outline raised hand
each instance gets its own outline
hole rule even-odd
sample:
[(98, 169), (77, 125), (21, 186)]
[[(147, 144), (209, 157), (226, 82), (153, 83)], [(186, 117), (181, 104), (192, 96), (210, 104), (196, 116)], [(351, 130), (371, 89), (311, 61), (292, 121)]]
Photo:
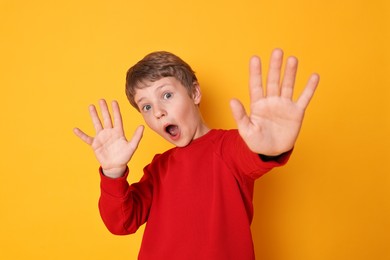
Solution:
[(96, 133), (95, 137), (91, 137), (79, 129), (75, 127), (74, 132), (79, 138), (92, 147), (96, 157), (100, 164), (105, 175), (112, 178), (116, 178), (123, 175), (130, 160), (138, 146), (143, 134), (143, 126), (139, 126), (136, 130), (131, 140), (129, 142), (124, 135), (122, 119), (118, 103), (115, 101), (112, 102), (113, 122), (106, 102), (104, 99), (98, 101), (101, 110), (102, 122), (100, 119), (94, 105), (89, 106), (89, 111)]
[(286, 62), (284, 76), (280, 84), (283, 59), (283, 51), (279, 49), (275, 49), (271, 56), (266, 88), (264, 92), (260, 58), (255, 56), (250, 59), (250, 74), (249, 78), (250, 96), (250, 115), (247, 114), (241, 102), (235, 98), (229, 103), (240, 134), (250, 149), (255, 153), (272, 156), (277, 155), (292, 149), (298, 136), (303, 120), (305, 111), (314, 93), (319, 82), (319, 77), (316, 73), (311, 75), (305, 88), (296, 102), (292, 100), (298, 61), (295, 57), (289, 57)]

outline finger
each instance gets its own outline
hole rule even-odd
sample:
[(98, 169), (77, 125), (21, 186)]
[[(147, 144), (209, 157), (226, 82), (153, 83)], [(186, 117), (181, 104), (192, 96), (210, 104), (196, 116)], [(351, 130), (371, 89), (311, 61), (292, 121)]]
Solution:
[(233, 117), (239, 129), (243, 128), (244, 127), (249, 124), (249, 117), (248, 117), (244, 107), (240, 101), (236, 99), (233, 99), (230, 101), (230, 105)]
[(93, 141), (93, 138), (89, 136), (82, 131), (78, 128), (74, 128), (73, 131), (75, 134), (77, 136), (83, 141), (89, 145), (91, 145)]
[(319, 82), (319, 75), (317, 74), (312, 74), (304, 90), (300, 96), (297, 101), (297, 105), (304, 109), (306, 109), (306, 108), (310, 102), (311, 98), (312, 98), (317, 87)]
[(98, 114), (94, 105), (90, 105), (89, 108), (90, 117), (91, 117), (94, 128), (96, 133), (100, 132), (103, 128), (99, 118)]
[(294, 86), (296, 77), (296, 74), (298, 66), (298, 62), (297, 58), (293, 57), (289, 57), (286, 62), (286, 66), (283, 80), (281, 90), (281, 96), (285, 98), (292, 99), (293, 95)]
[(104, 99), (100, 99), (102, 100), (99, 100), (99, 105), (101, 110), (103, 122), (104, 128), (112, 128), (112, 123), (111, 118), (106, 101)]
[(253, 103), (262, 98), (263, 98), (262, 79), (261, 61), (260, 61), (259, 57), (255, 56), (254, 56), (250, 59), (249, 76), (250, 97), (250, 102)]
[(122, 117), (121, 114), (118, 102), (116, 101), (112, 101), (113, 118), (114, 122), (114, 128), (118, 129), (119, 130), (124, 134), (123, 129)]
[(134, 151), (137, 149), (140, 142), (143, 136), (144, 126), (140, 125), (141, 126), (138, 126), (131, 139), (129, 143), (130, 148)]
[(270, 64), (269, 69), (267, 80), (267, 96), (275, 96), (279, 95), (280, 77), (283, 58), (283, 51), (280, 49), (275, 49), (272, 53), (270, 60)]

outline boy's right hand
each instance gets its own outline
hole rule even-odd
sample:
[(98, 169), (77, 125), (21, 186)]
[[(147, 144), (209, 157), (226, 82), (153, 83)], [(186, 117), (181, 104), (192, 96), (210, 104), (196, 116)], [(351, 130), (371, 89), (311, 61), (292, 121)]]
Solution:
[(113, 123), (111, 117), (106, 101), (103, 99), (98, 101), (101, 111), (102, 122), (100, 119), (94, 105), (89, 105), (89, 112), (96, 132), (96, 136), (92, 137), (86, 134), (81, 130), (77, 128), (74, 129), (74, 133), (82, 140), (86, 143), (91, 146), (94, 151), (95, 155), (101, 166), (104, 174), (105, 175), (111, 178), (117, 178), (123, 176), (126, 170), (127, 165), (137, 148), (143, 134), (144, 127), (139, 125), (130, 141), (127, 140), (124, 134), (121, 115), (118, 103), (116, 101), (112, 101)]

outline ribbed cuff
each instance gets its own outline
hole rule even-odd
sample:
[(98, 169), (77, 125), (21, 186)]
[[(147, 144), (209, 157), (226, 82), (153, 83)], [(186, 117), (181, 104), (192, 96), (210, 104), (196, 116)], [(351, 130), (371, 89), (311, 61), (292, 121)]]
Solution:
[(126, 193), (129, 187), (129, 185), (127, 181), (127, 177), (129, 173), (129, 169), (128, 166), (123, 176), (118, 178), (110, 178), (104, 175), (101, 166), (99, 169), (101, 180), (100, 186), (102, 191), (111, 196), (120, 198), (121, 197), (125, 196)]

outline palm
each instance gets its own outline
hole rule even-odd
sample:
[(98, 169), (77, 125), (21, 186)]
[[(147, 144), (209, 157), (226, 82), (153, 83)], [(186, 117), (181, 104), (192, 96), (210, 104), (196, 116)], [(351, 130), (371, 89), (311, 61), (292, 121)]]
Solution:
[(249, 125), (240, 129), (240, 134), (247, 143), (251, 150), (258, 151), (258, 153), (266, 154), (268, 155), (279, 154), (290, 149), (293, 145), (299, 131), (304, 111), (296, 107), (294, 103), (290, 100), (277, 97), (261, 100), (251, 106), (252, 113), (249, 116)]
[(91, 146), (98, 160), (104, 169), (112, 168), (116, 166), (122, 166), (127, 165), (129, 159), (132, 155), (133, 151), (129, 147), (128, 142), (125, 137), (113, 129), (104, 129), (98, 133), (93, 140)]
[(95, 106), (90, 106), (90, 115), (97, 135), (94, 137), (89, 136), (79, 129), (77, 127), (74, 131), (78, 137), (91, 146), (105, 174), (111, 177), (119, 177), (124, 171), (127, 165), (138, 146), (139, 143), (142, 137), (143, 130), (142, 126), (138, 127), (133, 137), (130, 141), (127, 140), (124, 134), (122, 121), (120, 111), (117, 102), (112, 102), (114, 125), (112, 122), (110, 114), (105, 100), (100, 100), (100, 106), (102, 114), (103, 124), (100, 120), (96, 110)]
[(313, 94), (318, 83), (318, 76), (313, 74), (308, 83), (304, 91), (297, 102), (293, 102), (292, 97), (295, 78), (297, 67), (297, 60), (292, 57), (288, 59), (282, 84), (279, 83), (283, 55), (281, 50), (275, 50), (272, 54), (266, 89), (266, 96), (263, 92), (261, 68), (260, 60), (256, 57), (252, 58), (250, 66), (250, 95), (251, 101), (250, 108), (251, 110), (249, 116), (245, 111), (243, 106), (239, 100), (232, 100), (231, 105), (233, 115), (237, 123), (240, 134), (251, 150), (257, 153), (267, 155), (278, 155), (291, 149), (294, 145), (299, 133), (303, 119), (305, 110)]

